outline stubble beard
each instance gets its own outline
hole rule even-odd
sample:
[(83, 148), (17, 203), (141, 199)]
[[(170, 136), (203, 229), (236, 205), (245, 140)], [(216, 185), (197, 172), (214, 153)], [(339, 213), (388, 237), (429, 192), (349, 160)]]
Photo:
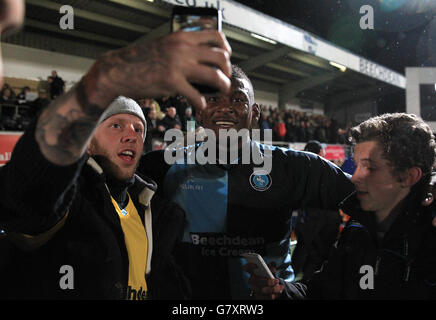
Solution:
[(105, 174), (117, 180), (122, 182), (126, 182), (132, 179), (134, 175), (139, 164), (139, 160), (135, 165), (134, 170), (130, 173), (124, 173), (120, 167), (114, 162), (110, 158), (106, 150), (100, 146), (98, 142), (94, 138), (91, 142), (92, 146), (91, 151), (89, 155), (99, 164)]

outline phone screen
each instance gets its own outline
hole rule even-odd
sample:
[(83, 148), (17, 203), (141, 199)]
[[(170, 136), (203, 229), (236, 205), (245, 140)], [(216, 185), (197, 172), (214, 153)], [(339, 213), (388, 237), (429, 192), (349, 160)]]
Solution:
[[(172, 32), (182, 31), (186, 32), (190, 32), (206, 30), (213, 30), (222, 31), (222, 18), (221, 11), (214, 8), (196, 7), (192, 7), (174, 6), (173, 9), (171, 27)], [(217, 89), (205, 85), (194, 83), (193, 86), (201, 93), (207, 95), (212, 95), (217, 93)]]
[(218, 15), (213, 16), (207, 15), (189, 15), (175, 14), (172, 21), (173, 24), (172, 27), (173, 32), (181, 30), (189, 32), (190, 31), (213, 30), (218, 30)]

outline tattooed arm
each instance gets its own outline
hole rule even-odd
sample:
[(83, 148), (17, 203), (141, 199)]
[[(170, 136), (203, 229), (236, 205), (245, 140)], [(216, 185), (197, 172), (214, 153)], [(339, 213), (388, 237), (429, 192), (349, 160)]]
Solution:
[[(216, 87), (222, 92), (226, 92), (230, 87), (231, 68), (229, 59), (231, 50), (229, 44), (221, 33), (214, 31), (205, 31), (201, 32), (180, 32), (174, 33), (152, 42), (139, 42), (119, 50), (108, 52), (99, 59), (77, 85), (64, 95), (55, 100), (39, 117), (35, 133), (35, 137), (43, 155), (51, 162), (58, 165), (69, 165), (78, 160), (84, 153), (102, 112), (116, 97), (121, 95), (133, 98), (156, 97), (178, 94), (186, 96), (194, 107), (201, 109), (205, 107), (205, 100), (200, 94), (190, 83), (201, 83)], [(211, 64), (218, 68), (210, 68)], [(216, 47), (211, 47), (211, 42)]]

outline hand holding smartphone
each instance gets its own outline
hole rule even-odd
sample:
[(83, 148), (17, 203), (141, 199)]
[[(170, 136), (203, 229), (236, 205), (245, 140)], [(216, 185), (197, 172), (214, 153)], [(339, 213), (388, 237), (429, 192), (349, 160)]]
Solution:
[(252, 271), (257, 276), (273, 279), (275, 278), (271, 271), (264, 261), (262, 257), (258, 254), (254, 253), (245, 253), (240, 255), (246, 259), (247, 263), (251, 263), (256, 265), (258, 267)]
[[(189, 32), (207, 30), (213, 30), (222, 31), (222, 18), (221, 11), (214, 8), (198, 7), (194, 7), (174, 6), (173, 9), (171, 25), (171, 31), (174, 32), (180, 31)], [(216, 94), (218, 90), (215, 88), (209, 86), (198, 84), (192, 84), (201, 94)]]

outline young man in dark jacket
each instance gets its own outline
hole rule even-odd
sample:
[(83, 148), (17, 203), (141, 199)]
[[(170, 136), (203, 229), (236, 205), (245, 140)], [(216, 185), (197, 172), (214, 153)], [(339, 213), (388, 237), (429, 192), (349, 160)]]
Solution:
[[(355, 142), (354, 158), (357, 167), (352, 179), (357, 192), (342, 202), (342, 209), (351, 216), (338, 241), (332, 249), (328, 260), (308, 284), (299, 283), (287, 284), (283, 297), (298, 299), (308, 297), (318, 299), (436, 299), (436, 229), (431, 225), (434, 214), (433, 197), (428, 191), (432, 168), (435, 158), (435, 139), (429, 126), (418, 117), (412, 114), (386, 114), (368, 120), (352, 129), (352, 136)], [(255, 285), (258, 299), (269, 297), (262, 294), (271, 290), (266, 280), (252, 276), (251, 282)]]

